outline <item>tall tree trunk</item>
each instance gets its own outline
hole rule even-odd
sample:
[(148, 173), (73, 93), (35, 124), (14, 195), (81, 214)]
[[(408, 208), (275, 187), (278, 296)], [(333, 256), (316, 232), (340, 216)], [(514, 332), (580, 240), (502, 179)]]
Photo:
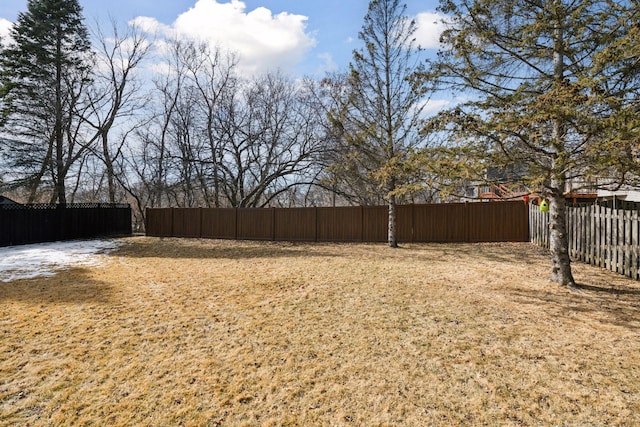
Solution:
[[(565, 144), (566, 130), (560, 117), (553, 120), (552, 137), (552, 147), (554, 154), (552, 167), (555, 172), (551, 179), (550, 186), (551, 193), (550, 198), (550, 249), (552, 261), (552, 271), (550, 280), (564, 286), (573, 287), (575, 283), (571, 270), (568, 246), (568, 239), (566, 221), (566, 202), (564, 195), (566, 180), (564, 171), (566, 167), (565, 160), (566, 148)], [(565, 64), (565, 47), (564, 32), (565, 20), (562, 3), (558, 0), (554, 0), (554, 8), (556, 15), (556, 27), (554, 31), (554, 79), (558, 89), (564, 84)]]
[(566, 224), (566, 202), (563, 193), (564, 183), (557, 183), (551, 185), (555, 187), (550, 199), (550, 207), (549, 211), (550, 217), (549, 225), (550, 229), (550, 248), (552, 263), (552, 268), (551, 281), (570, 288), (576, 285), (575, 281), (572, 275), (569, 253), (568, 236)]
[(66, 172), (64, 162), (64, 154), (63, 147), (64, 141), (62, 93), (62, 65), (61, 61), (62, 53), (62, 40), (63, 36), (61, 28), (58, 26), (57, 30), (56, 45), (57, 54), (56, 67), (55, 96), (55, 125), (54, 129), (56, 157), (56, 170), (55, 191), (58, 203), (62, 206), (66, 205), (66, 197), (65, 178)]
[[(394, 194), (391, 194), (388, 199), (388, 243), (389, 247), (394, 248), (398, 248), (397, 237), (397, 220), (396, 197)], [(395, 182), (393, 179), (390, 186), (390, 192), (395, 191)]]

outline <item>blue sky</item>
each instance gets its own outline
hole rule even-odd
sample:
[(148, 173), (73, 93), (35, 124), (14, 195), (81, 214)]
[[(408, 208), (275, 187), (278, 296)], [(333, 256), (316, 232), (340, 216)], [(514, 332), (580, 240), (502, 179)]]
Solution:
[[(325, 72), (346, 69), (355, 48), (359, 47), (358, 34), (368, 7), (368, 0), (141, 0), (80, 0), (89, 26), (98, 20), (108, 33), (110, 16), (123, 26), (133, 21), (147, 30), (166, 35), (172, 34), (187, 35), (211, 40), (239, 53), (245, 67), (250, 70), (264, 68), (276, 68), (298, 75), (321, 75)], [(419, 25), (418, 41), (424, 46), (433, 49), (441, 27), (434, 24), (438, 17), (434, 15), (438, 0), (407, 0), (407, 13), (416, 18)], [(27, 0), (0, 0), (0, 36), (21, 11), (26, 11)]]

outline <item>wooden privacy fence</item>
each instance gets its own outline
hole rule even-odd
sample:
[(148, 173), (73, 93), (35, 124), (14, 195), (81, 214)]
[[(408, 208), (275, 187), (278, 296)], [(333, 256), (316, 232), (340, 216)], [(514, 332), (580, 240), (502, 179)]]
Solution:
[[(387, 240), (388, 210), (387, 206), (362, 206), (358, 207), (265, 208), (149, 208), (146, 212), (146, 235), (160, 237), (184, 237), (250, 240), (344, 242), (383, 242)], [(492, 202), (488, 203), (471, 203), (408, 205), (397, 206), (397, 237), (399, 242), (472, 242), (529, 241), (527, 207), (521, 202)]]
[(0, 246), (5, 246), (34, 243), (118, 235), (128, 235), (132, 233), (131, 218), (131, 207), (127, 204), (68, 204), (63, 208), (57, 205), (34, 204), (30, 205), (10, 204), (12, 205), (0, 205)]
[[(566, 214), (570, 256), (573, 261), (578, 260), (596, 266), (608, 269), (636, 280), (640, 279), (640, 253), (639, 249), (640, 233), (638, 210), (630, 210), (614, 209), (593, 204), (589, 206), (577, 207), (568, 207)], [(531, 205), (529, 212), (531, 242), (549, 248), (549, 212), (540, 212), (537, 206)]]

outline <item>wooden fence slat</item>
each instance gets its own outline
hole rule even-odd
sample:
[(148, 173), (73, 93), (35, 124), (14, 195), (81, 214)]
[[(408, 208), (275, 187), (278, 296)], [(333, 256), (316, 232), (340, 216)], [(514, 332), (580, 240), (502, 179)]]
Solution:
[(631, 211), (624, 211), (624, 275), (628, 277), (632, 277), (631, 272), (631, 251), (633, 246), (631, 244)]
[(624, 274), (624, 215), (624, 211), (618, 208), (617, 213), (617, 243), (616, 245), (618, 250), (617, 257), (617, 269), (616, 271), (620, 274)]
[(602, 232), (601, 234), (602, 227), (601, 206), (596, 206), (596, 213), (595, 217), (596, 221), (595, 235), (596, 247), (596, 261), (594, 264), (597, 266), (602, 267)]
[(630, 251), (632, 267), (631, 268), (631, 277), (636, 280), (638, 279), (638, 212), (634, 210), (632, 214), (631, 227), (631, 243), (632, 247)]
[[(640, 219), (638, 210), (614, 209), (594, 204), (590, 206), (578, 207), (568, 207), (566, 215), (567, 225), (567, 237), (570, 256), (573, 261), (579, 260), (589, 264), (601, 267), (636, 280), (640, 280)], [(549, 241), (548, 214), (539, 211), (538, 207), (531, 205), (529, 209), (530, 233), (530, 242), (548, 248)]]

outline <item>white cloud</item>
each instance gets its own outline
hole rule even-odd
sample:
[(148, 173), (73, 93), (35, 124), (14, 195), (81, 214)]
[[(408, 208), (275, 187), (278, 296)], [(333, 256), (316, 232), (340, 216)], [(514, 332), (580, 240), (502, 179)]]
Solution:
[(426, 118), (435, 115), (441, 111), (451, 106), (452, 102), (448, 100), (442, 99), (428, 99), (424, 104), (422, 112), (422, 116)]
[(330, 72), (338, 70), (338, 66), (330, 53), (325, 52), (317, 55), (318, 59), (322, 60), (322, 65), (316, 70), (318, 75), (323, 74), (326, 72)]
[(198, 0), (193, 7), (179, 16), (174, 23), (168, 26), (150, 17), (138, 17), (132, 22), (148, 32), (156, 32), (168, 37), (185, 37), (208, 41), (213, 45), (222, 47), (238, 53), (240, 57), (240, 66), (246, 71), (252, 71), (279, 68), (291, 68), (303, 60), (304, 56), (316, 43), (315, 39), (305, 32), (307, 17), (284, 12), (275, 15), (268, 9), (261, 7), (247, 12), (245, 3), (238, 0), (232, 0), (226, 3), (220, 3), (216, 0)]
[(172, 28), (168, 26), (161, 23), (154, 18), (141, 16), (129, 21), (129, 25), (138, 27), (141, 30), (148, 33), (163, 33), (168, 35)]
[(442, 14), (431, 12), (424, 12), (418, 14), (416, 18), (417, 30), (415, 35), (417, 43), (423, 48), (428, 49), (436, 49), (440, 47), (439, 37), (446, 28), (448, 17)]
[(10, 31), (13, 25), (13, 23), (3, 18), (0, 18), (0, 40), (3, 44), (7, 44), (11, 39), (10, 35)]

